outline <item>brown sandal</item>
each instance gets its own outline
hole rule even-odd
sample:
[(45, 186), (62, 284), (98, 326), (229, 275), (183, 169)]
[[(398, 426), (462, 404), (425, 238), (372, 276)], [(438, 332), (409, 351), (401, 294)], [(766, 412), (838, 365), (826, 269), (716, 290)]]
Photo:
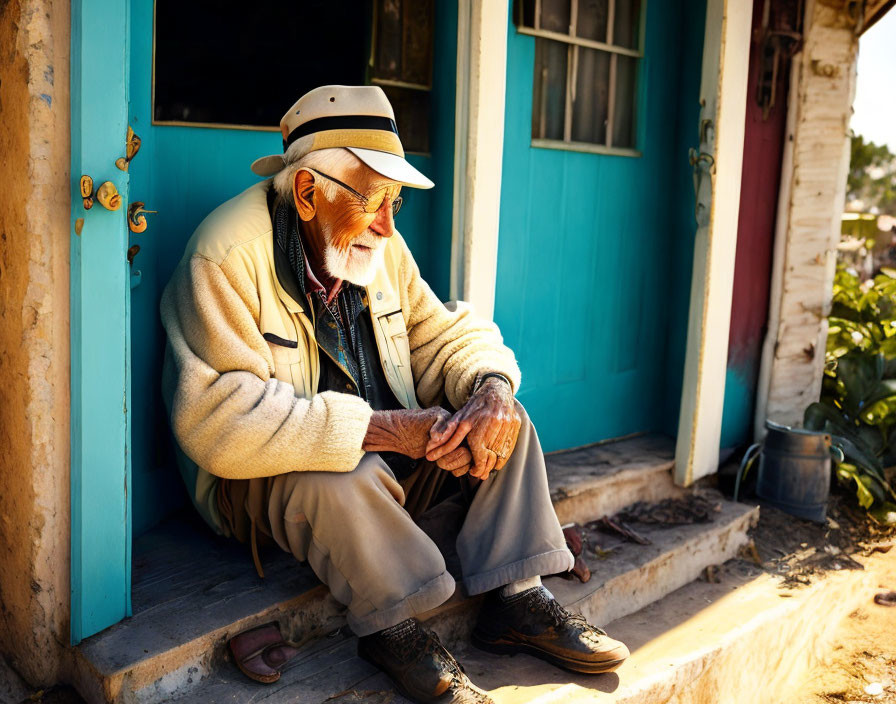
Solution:
[(577, 578), (582, 582), (588, 582), (591, 577), (590, 569), (584, 559), (583, 555), (584, 543), (585, 539), (583, 530), (579, 524), (568, 524), (562, 527), (562, 531), (566, 542), (567, 547), (574, 556), (574, 566), (570, 571), (557, 574), (567, 579), (572, 579)]
[(877, 593), (874, 598), (874, 602), (879, 605), (886, 606), (896, 606), (896, 591)]
[(229, 640), (229, 646), (237, 667), (248, 677), (259, 682), (269, 684), (277, 681), (288, 663), (300, 653), (299, 649), (290, 642), (283, 639), (277, 622), (273, 621), (241, 632)]

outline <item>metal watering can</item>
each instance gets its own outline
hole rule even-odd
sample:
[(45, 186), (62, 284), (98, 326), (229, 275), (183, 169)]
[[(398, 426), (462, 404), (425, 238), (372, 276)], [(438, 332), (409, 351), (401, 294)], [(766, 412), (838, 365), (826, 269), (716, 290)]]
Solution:
[(830, 487), (832, 457), (841, 463), (844, 458), (842, 450), (832, 442), (830, 433), (793, 428), (766, 420), (767, 434), (763, 442), (754, 444), (746, 451), (736, 478), (734, 499), (737, 500), (741, 480), (758, 455), (759, 463), (756, 490), (757, 497), (789, 514), (823, 524), (826, 519), (826, 510)]

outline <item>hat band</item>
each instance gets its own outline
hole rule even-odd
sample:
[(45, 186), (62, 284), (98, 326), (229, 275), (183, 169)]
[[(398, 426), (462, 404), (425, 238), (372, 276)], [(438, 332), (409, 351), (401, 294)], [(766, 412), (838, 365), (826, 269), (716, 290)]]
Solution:
[(352, 130), (356, 129), (377, 130), (398, 134), (396, 123), (393, 119), (381, 116), (357, 115), (343, 115), (317, 118), (308, 121), (296, 127), (283, 141), (284, 153), (291, 144), (302, 137), (317, 132), (332, 130)]
[(328, 130), (323, 132), (317, 132), (311, 138), (311, 144), (306, 151), (313, 151), (327, 148), (344, 147), (360, 148), (391, 153), (403, 158), (405, 154), (399, 139), (396, 134), (378, 130)]

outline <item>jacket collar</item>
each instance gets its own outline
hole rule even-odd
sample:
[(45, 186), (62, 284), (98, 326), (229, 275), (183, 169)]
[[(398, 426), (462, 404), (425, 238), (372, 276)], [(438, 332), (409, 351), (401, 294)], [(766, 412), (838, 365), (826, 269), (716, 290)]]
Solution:
[(292, 299), (299, 311), (304, 311), (301, 302), (305, 300), (305, 296), (298, 280), (291, 268), (286, 254), (277, 244), (275, 239), (273, 250), (274, 250), (274, 262), (275, 274), (281, 287), (288, 296)]
[(275, 216), (274, 205), (276, 195), (272, 181), (268, 187), (266, 195), (267, 203), (272, 226), (272, 244), (275, 275), (282, 290), (291, 300), (284, 301), (290, 310), (304, 311), (303, 303), (306, 299), (303, 282), (295, 275), (290, 264), (288, 255), (285, 249), (286, 233), (278, 231), (277, 220)]

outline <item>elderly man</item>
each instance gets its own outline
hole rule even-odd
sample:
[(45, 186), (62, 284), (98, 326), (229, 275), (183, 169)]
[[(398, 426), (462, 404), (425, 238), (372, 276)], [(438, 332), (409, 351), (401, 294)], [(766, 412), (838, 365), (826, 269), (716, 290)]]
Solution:
[(514, 395), (521, 375), (495, 324), (475, 317), (467, 305), (444, 306), (421, 277), (410, 251), (394, 227), (402, 186), (429, 188), (433, 183), (405, 161), (389, 101), (378, 87), (323, 86), (302, 96), (281, 119), (285, 153), (256, 160), (253, 171), (274, 178), (258, 183), (216, 209), (197, 228), (161, 299), (161, 316), (168, 335), (162, 391), (179, 449), (181, 470), (197, 509), (215, 531), (249, 543), (260, 575), (257, 544), (268, 540), (308, 564), (347, 610), (348, 623), (359, 637), (358, 653), (388, 673), (402, 693), (418, 702), (489, 702), (432, 634), (415, 617), (445, 602), (456, 588), (441, 551), (415, 520), (440, 501), (462, 489), (467, 501), (455, 545), (467, 594), (487, 594), (472, 638), (477, 646), (496, 653), (525, 652), (574, 671), (591, 673), (615, 670), (628, 655), (625, 646), (562, 608), (540, 582), (540, 576), (569, 570), (574, 565), (550, 501), (543, 457), (534, 428)]

